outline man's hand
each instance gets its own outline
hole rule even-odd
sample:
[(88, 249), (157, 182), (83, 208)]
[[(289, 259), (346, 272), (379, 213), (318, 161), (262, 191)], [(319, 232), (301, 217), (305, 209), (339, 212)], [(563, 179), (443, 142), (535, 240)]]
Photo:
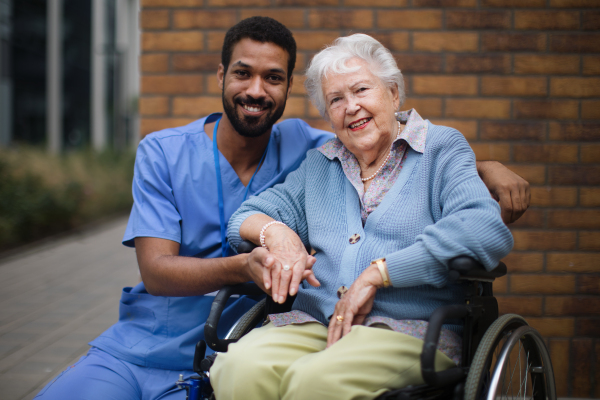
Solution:
[(530, 190), (529, 183), (518, 175), (511, 171), (499, 162), (493, 161), (477, 161), (477, 170), (480, 177), (487, 187), (492, 197), (499, 202), (501, 209), (501, 214), (503, 221), (507, 224), (514, 222), (520, 218), (530, 205)]

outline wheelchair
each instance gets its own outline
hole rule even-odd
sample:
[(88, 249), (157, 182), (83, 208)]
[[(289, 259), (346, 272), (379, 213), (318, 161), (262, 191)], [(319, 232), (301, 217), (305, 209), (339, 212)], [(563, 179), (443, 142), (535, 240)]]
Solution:
[[(424, 384), (389, 391), (379, 396), (378, 400), (427, 400), (442, 399), (465, 400), (489, 400), (515, 398), (542, 400), (556, 400), (555, 382), (549, 353), (541, 335), (520, 316), (513, 314), (499, 315), (497, 302), (492, 292), (492, 281), (507, 274), (506, 266), (502, 262), (492, 271), (485, 270), (481, 264), (468, 257), (457, 257), (449, 262), (449, 283), (461, 282), (466, 286), (464, 304), (439, 307), (433, 312), (430, 318), (421, 356), (421, 367)], [(214, 299), (209, 317), (205, 325), (205, 339), (197, 343), (193, 368), (197, 375), (184, 382), (181, 376), (177, 384), (186, 390), (188, 400), (214, 400), (209, 378), (209, 370), (219, 352), (227, 351), (228, 344), (235, 342), (267, 318), (268, 314), (285, 312), (291, 309), (293, 298), (288, 298), (285, 304), (274, 303), (270, 297), (263, 298), (233, 325), (223, 340), (217, 336), (217, 328), (220, 317), (227, 301), (233, 295), (259, 296), (264, 294), (253, 282), (224, 287)], [(437, 373), (434, 368), (434, 360), (440, 333), (444, 322), (451, 319), (464, 320), (462, 358), (461, 365)], [(256, 246), (248, 241), (240, 244), (239, 253), (249, 252)], [(216, 353), (204, 358), (207, 343)]]

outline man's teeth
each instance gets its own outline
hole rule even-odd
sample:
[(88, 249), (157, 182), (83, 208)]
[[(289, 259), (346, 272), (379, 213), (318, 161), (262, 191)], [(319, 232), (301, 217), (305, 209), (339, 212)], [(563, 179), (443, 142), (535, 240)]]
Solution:
[(263, 108), (250, 106), (246, 105), (243, 105), (243, 107), (247, 110), (251, 112), (258, 112), (263, 110)]
[(370, 119), (371, 118), (367, 118), (360, 120), (350, 125), (350, 128), (354, 129), (367, 123)]

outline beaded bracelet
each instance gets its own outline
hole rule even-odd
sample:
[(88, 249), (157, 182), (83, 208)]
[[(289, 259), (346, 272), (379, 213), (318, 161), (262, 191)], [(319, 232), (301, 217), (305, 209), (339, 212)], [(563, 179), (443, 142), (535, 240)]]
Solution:
[(264, 248), (268, 250), (268, 248), (265, 243), (265, 237), (264, 232), (265, 234), (266, 229), (272, 225), (276, 224), (280, 224), (286, 226), (288, 226), (287, 225), (280, 221), (271, 221), (263, 226), (260, 232), (259, 238), (261, 246)]

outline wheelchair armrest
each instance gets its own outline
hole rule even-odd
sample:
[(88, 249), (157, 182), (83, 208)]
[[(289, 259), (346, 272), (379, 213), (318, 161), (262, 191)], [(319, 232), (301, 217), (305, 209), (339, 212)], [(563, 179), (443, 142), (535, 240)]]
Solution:
[(228, 300), (233, 294), (256, 296), (263, 295), (264, 293), (256, 284), (251, 282), (241, 284), (224, 286), (217, 294), (211, 306), (211, 310), (208, 318), (205, 324), (204, 331), (205, 339), (209, 347), (215, 351), (226, 351), (229, 343), (235, 342), (237, 340), (225, 339), (219, 339), (217, 329), (220, 318)]
[(506, 265), (501, 262), (492, 271), (487, 271), (482, 264), (467, 256), (460, 256), (451, 260), (449, 264), (449, 272), (448, 283), (454, 283), (459, 280), (471, 280), (491, 282), (495, 279), (506, 275), (507, 271)]

